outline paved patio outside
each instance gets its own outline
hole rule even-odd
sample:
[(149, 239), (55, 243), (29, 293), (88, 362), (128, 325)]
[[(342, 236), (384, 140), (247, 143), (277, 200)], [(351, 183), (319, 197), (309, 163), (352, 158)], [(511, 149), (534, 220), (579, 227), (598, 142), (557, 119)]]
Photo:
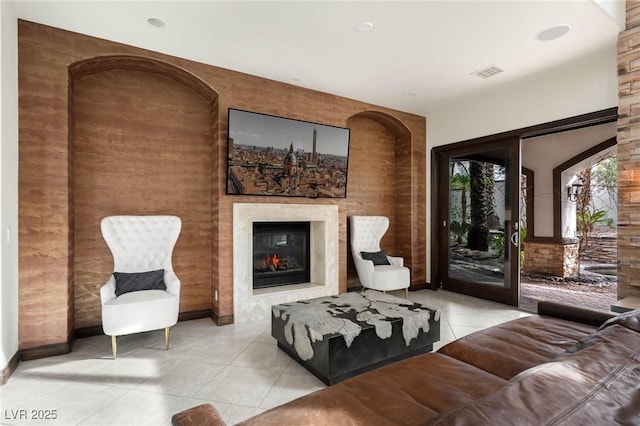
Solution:
[(523, 277), (521, 283), (521, 287), (520, 308), (534, 312), (537, 312), (537, 302), (543, 300), (552, 301), (569, 304), (581, 307), (607, 311), (610, 311), (611, 306), (617, 299), (616, 291), (617, 287), (615, 282), (606, 283), (601, 286), (578, 284), (535, 282), (538, 280), (528, 280), (527, 277)]

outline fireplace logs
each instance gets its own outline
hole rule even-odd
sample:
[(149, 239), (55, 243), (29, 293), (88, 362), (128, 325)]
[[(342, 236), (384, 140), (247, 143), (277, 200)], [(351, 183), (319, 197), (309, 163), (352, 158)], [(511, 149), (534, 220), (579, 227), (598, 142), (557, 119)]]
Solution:
[(261, 261), (257, 261), (255, 267), (258, 271), (263, 272), (269, 271), (273, 272), (278, 271), (285, 271), (291, 269), (297, 269), (301, 268), (301, 264), (295, 257), (291, 256), (287, 256), (283, 258), (279, 257), (277, 253), (267, 254)]

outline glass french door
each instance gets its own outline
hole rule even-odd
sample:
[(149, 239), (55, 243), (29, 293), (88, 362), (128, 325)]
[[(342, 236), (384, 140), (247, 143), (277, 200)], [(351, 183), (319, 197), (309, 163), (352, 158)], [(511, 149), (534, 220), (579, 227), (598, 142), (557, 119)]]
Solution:
[(517, 306), (519, 297), (520, 208), (519, 204), (520, 176), (520, 140), (506, 140), (487, 144), (452, 149), (440, 153), (438, 167), (439, 173), (439, 266), (437, 276), (443, 289)]

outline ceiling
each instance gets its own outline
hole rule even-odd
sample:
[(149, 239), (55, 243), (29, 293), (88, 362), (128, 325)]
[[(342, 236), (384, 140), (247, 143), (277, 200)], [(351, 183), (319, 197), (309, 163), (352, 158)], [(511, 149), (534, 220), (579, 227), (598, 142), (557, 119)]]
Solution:
[[(606, 49), (615, 49), (621, 25), (592, 0), (552, 1), (531, 0), (525, 1), (361, 1), (254, 1), (22, 1), (9, 1), (18, 18), (49, 25), (296, 85), (425, 116), (445, 100), (489, 89)], [(571, 29), (564, 37), (550, 41), (538, 41), (537, 36), (541, 31), (559, 24), (569, 25)], [(471, 74), (476, 71), (494, 65), (505, 71), (485, 80)], [(146, 22), (151, 16), (164, 20), (164, 27), (155, 27)], [(374, 25), (370, 31), (359, 31), (358, 26), (366, 21)]]

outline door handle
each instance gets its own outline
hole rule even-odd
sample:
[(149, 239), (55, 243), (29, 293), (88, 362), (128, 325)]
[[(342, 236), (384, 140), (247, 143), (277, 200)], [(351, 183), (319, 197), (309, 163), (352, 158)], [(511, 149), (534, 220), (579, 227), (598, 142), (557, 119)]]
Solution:
[(517, 230), (512, 234), (510, 239), (512, 244), (516, 247), (518, 247), (519, 243), (519, 231)]

